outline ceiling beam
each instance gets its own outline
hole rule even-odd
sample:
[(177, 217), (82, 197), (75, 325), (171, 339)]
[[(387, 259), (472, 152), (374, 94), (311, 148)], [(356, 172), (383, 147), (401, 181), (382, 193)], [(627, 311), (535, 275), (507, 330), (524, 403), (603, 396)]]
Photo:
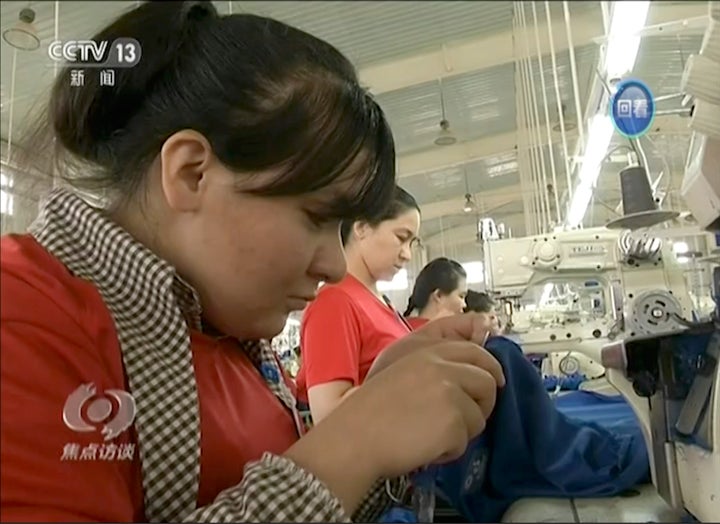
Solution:
[[(524, 38), (516, 53), (512, 27), (504, 31), (470, 40), (445, 45), (444, 48), (389, 62), (366, 66), (359, 70), (360, 81), (376, 94), (397, 90), (443, 78), (508, 64), (526, 56)], [(707, 6), (702, 3), (677, 3), (653, 2), (648, 16), (648, 25), (662, 24), (678, 20), (707, 15)], [(582, 46), (594, 43), (604, 32), (599, 10), (591, 9), (572, 16), (573, 46)], [(560, 53), (569, 49), (563, 17), (555, 16), (551, 22), (556, 53)], [(546, 20), (543, 15), (538, 25), (541, 54), (550, 53)], [(530, 30), (530, 50), (535, 56), (534, 30)]]
[(516, 131), (512, 131), (465, 142), (461, 142), (451, 146), (432, 146), (428, 149), (414, 153), (397, 156), (397, 171), (399, 177), (404, 177), (423, 174), (462, 165), (469, 162), (509, 152), (516, 150), (518, 136)]
[[(511, 203), (521, 200), (521, 196), (517, 185), (508, 186), (508, 187), (480, 193), (476, 195), (476, 200), (478, 204), (481, 214), (491, 213)], [(429, 220), (443, 216), (456, 215), (463, 215), (462, 211), (465, 200), (464, 195), (459, 197), (425, 204), (421, 206), (423, 220)]]
[[(463, 165), (469, 162), (505, 153), (516, 150), (518, 142), (518, 131), (512, 131), (456, 144), (451, 146), (433, 146), (425, 150), (397, 157), (397, 170), (399, 178), (424, 174)], [(689, 119), (675, 115), (662, 115), (655, 118), (650, 135), (659, 134), (687, 133), (689, 129)], [(577, 136), (577, 131), (573, 130), (567, 134), (570, 146)], [(553, 133), (553, 143), (559, 142), (561, 138), (559, 133)]]
[[(474, 39), (446, 45), (441, 49), (386, 63), (367, 66), (359, 70), (360, 81), (369, 88), (373, 94), (388, 92), (448, 77), (512, 63), (516, 58), (512, 27), (504, 31)], [(603, 34), (602, 19), (595, 10), (589, 10), (572, 18), (574, 45), (579, 46), (593, 43), (593, 39)], [(556, 17), (552, 24), (557, 53), (568, 49), (568, 45), (562, 17)], [(549, 52), (549, 44), (546, 37), (541, 40), (541, 50), (544, 54)], [(540, 35), (547, 35), (547, 25), (544, 20), (539, 25)], [(535, 49), (534, 40), (531, 39), (531, 50)], [(523, 51), (525, 46), (521, 45), (519, 51)]]

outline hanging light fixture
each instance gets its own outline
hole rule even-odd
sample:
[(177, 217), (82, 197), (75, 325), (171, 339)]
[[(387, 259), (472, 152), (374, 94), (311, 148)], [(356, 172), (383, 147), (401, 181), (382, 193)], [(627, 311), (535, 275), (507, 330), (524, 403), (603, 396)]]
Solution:
[(450, 123), (446, 118), (444, 98), (442, 83), (442, 79), (439, 80), (440, 96), (442, 118), (440, 122), (440, 131), (434, 141), (435, 145), (442, 146), (447, 146), (455, 144), (457, 140), (450, 128)]
[(464, 213), (470, 213), (474, 211), (475, 209), (475, 205), (472, 199), (472, 198), (471, 194), (467, 193), (465, 196), (465, 203), (463, 209)]
[(20, 50), (31, 51), (37, 49), (40, 45), (40, 40), (38, 36), (37, 31), (33, 23), (36, 15), (32, 8), (28, 7), (21, 10), (19, 16), (19, 20), (10, 28), (4, 31), (2, 37), (11, 46)]
[(476, 207), (475, 203), (470, 191), (467, 174), (467, 166), (463, 164), (463, 172), (466, 189), (465, 200), (463, 210), (466, 214), (475, 211)]

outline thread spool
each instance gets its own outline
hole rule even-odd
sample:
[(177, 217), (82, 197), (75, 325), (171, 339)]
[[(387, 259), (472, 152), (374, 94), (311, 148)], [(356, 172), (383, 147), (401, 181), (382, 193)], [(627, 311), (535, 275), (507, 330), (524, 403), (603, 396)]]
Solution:
[(649, 227), (677, 217), (679, 212), (659, 210), (653, 197), (652, 192), (645, 168), (641, 166), (631, 166), (624, 169), (620, 172), (621, 189), (623, 208), (623, 216), (609, 222), (606, 227), (613, 229), (628, 229), (632, 230)]

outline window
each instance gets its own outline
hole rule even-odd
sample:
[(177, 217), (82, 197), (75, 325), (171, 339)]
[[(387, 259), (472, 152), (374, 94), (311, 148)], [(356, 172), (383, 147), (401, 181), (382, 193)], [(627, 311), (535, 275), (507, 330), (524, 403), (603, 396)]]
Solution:
[(14, 212), (14, 196), (12, 193), (13, 182), (12, 177), (4, 173), (0, 173), (0, 214), (12, 216)]

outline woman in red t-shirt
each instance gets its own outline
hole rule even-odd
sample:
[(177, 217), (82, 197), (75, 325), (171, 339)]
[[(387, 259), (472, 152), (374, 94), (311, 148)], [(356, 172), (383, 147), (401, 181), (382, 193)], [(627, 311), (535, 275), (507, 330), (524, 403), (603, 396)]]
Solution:
[[(460, 456), (470, 439), (482, 432), (504, 380), (500, 363), (471, 341), (479, 328), (476, 316), (447, 320), (393, 344), (371, 372), (372, 379), (319, 426), (306, 433), (299, 421), (293, 389), (266, 340), (281, 332), (289, 314), (314, 298), (319, 281), (339, 282), (347, 272), (339, 231), (342, 221), (368, 218), (353, 234), (371, 235), (393, 201), (396, 157), (391, 130), (380, 106), (360, 84), (351, 62), (328, 43), (278, 21), (244, 13), (221, 15), (209, 1), (141, 3), (125, 12), (91, 38), (119, 48), (132, 67), (118, 68), (112, 88), (87, 71), (83, 87), (73, 87), (76, 63), (60, 68), (38, 129), (16, 150), (29, 158), (12, 158), (26, 172), (54, 173), (78, 188), (58, 187), (45, 200), (29, 233), (3, 236), (0, 242), (0, 397), (0, 521), (123, 522), (313, 522), (376, 521), (403, 483), (394, 480), (428, 463)], [(417, 230), (417, 214), (398, 229), (404, 252)]]
[[(467, 273), (460, 263), (444, 257), (440, 257), (429, 262), (420, 272), (417, 277), (404, 314), (408, 323), (413, 329), (417, 329), (431, 320), (462, 313), (466, 306), (465, 299), (467, 292)], [(409, 317), (413, 312), (418, 312), (417, 316)]]
[(308, 401), (313, 420), (316, 424), (358, 388), (364, 381), (367, 373), (378, 354), (393, 342), (408, 334), (411, 330), (404, 320), (377, 288), (377, 281), (390, 280), (411, 260), (411, 247), (417, 237), (420, 224), (419, 206), (413, 197), (401, 188), (396, 188), (393, 206), (378, 220), (367, 219), (345, 222), (340, 230), (345, 251), (348, 273), (339, 284), (322, 286), (317, 297), (304, 313), (301, 330), (301, 347), (302, 363), (297, 382), (299, 398)]

